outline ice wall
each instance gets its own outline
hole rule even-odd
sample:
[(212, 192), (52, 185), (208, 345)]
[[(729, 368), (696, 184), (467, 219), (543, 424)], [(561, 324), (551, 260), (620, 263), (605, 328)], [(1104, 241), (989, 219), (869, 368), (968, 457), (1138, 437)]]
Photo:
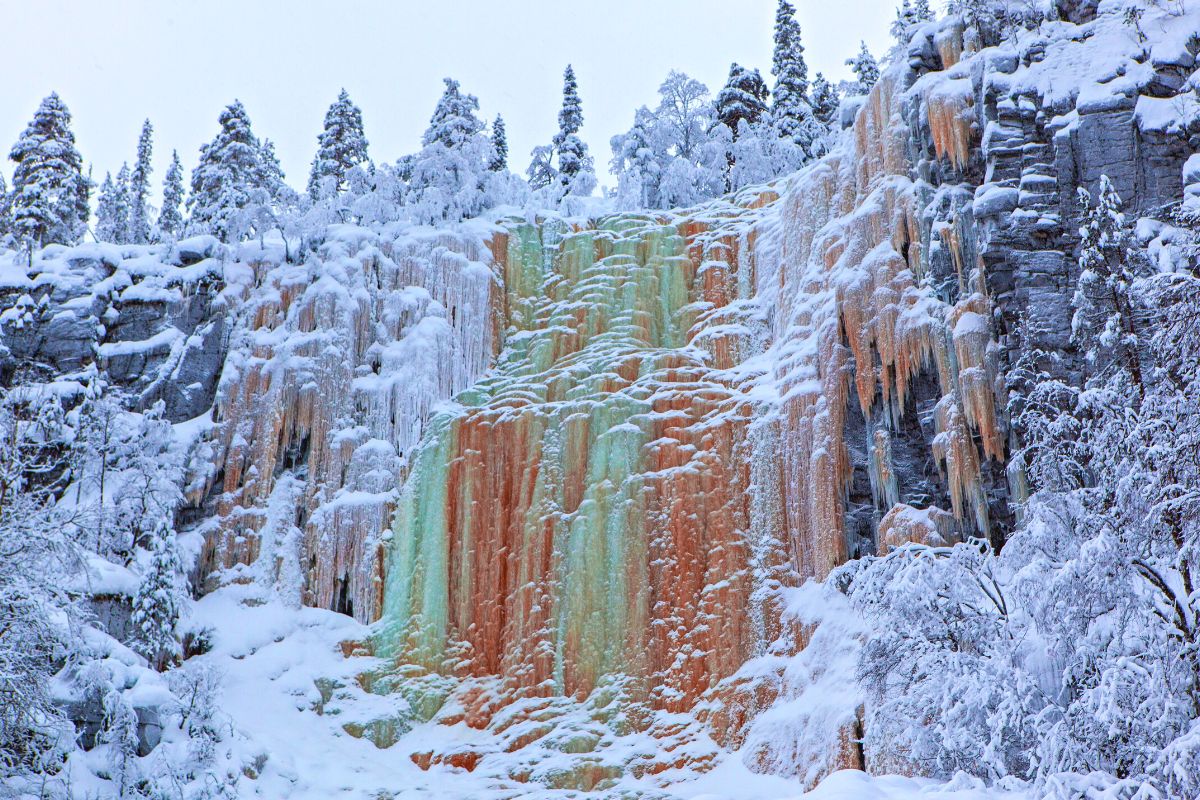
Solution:
[(552, 694), (585, 698), (605, 675), (637, 677), (635, 690), (655, 708), (681, 710), (747, 659), (756, 638), (748, 619), (754, 580), (748, 541), (750, 473), (745, 429), (752, 412), (734, 377), (721, 371), (747, 330), (720, 317), (736, 293), (736, 251), (703, 224), (617, 216), (577, 231), (557, 222), (510, 225), (503, 268), (510, 327), (498, 366), (435, 419), (399, 501), (386, 578), (382, 652), (433, 671), (501, 676), (512, 697)]
[[(498, 343), (493, 316), (499, 304), (498, 282), (485, 241), (466, 232), (427, 232), (384, 237), (350, 227), (334, 230), (317, 257), (300, 266), (265, 259), (240, 266), (249, 272), (214, 409), (215, 429), (202, 478), (191, 486), (193, 503), (209, 505), (212, 516), (205, 525), (208, 569), (255, 562), (268, 535), (267, 549), (276, 563), (258, 564), (259, 571), (275, 572), (289, 559), (298, 563), (304, 577), (304, 603), (340, 610), (367, 622), (379, 616), (383, 562), (378, 537), (389, 526), (397, 490), (434, 406), (467, 388), (488, 367)], [(290, 503), (291, 513), (267, 526), (268, 506), (283, 473), (299, 478), (303, 487)], [(281, 542), (291, 526), (303, 532), (297, 542)]]

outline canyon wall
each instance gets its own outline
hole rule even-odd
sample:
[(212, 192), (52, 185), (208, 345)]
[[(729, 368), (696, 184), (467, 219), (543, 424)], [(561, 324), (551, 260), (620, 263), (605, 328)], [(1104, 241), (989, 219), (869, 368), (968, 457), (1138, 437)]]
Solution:
[[(94, 363), (141, 408), (158, 400), (194, 441), (181, 526), (203, 541), (194, 580), (200, 591), (227, 580), (299, 581), (299, 601), (378, 623), (359, 648), (380, 658), (358, 687), (389, 701), (345, 728), (385, 746), (411, 747), (414, 762), (493, 771), (499, 780), (591, 790), (616, 777), (705, 768), (722, 749), (741, 749), (751, 767), (812, 781), (840, 766), (866, 766), (855, 743), (858, 695), (832, 691), (817, 715), (793, 704), (824, 679), (802, 653), (837, 652), (858, 633), (815, 630), (789, 607), (796, 588), (848, 560), (911, 541), (945, 542), (980, 535), (1002, 545), (1025, 489), (1005, 460), (1021, 436), (1009, 423), (1023, 390), (1012, 369), (1020, 358), (1044, 352), (1042, 367), (1069, 377), (1080, 369), (1069, 331), (1079, 188), (1093, 190), (1104, 173), (1136, 214), (1156, 214), (1182, 198), (1182, 163), (1200, 147), (1198, 103), (1185, 85), (1200, 46), (1179, 24), (1141, 48), (1114, 15), (1078, 25), (1067, 19), (985, 51), (956, 21), (927, 24), (865, 99), (851, 101), (841, 142), (826, 157), (773, 186), (676, 213), (612, 215), (601, 219), (505, 218), (443, 230), (381, 234), (342, 226), (302, 265), (257, 244), (231, 251), (202, 238), (168, 248), (47, 248), (21, 277), (0, 281), (0, 382), (73, 395)], [(396, 744), (406, 731), (428, 720), (469, 729), (471, 737)]]

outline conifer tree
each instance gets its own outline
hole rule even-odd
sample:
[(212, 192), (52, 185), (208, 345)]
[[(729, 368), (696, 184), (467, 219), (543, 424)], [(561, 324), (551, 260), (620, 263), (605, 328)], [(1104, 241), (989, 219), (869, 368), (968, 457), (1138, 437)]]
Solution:
[(7, 186), (3, 174), (0, 174), (0, 246), (3, 246), (5, 240), (9, 232), (11, 226), (10, 211), (10, 199), (7, 190)]
[(88, 201), (90, 183), (82, 172), (82, 159), (75, 145), (75, 138), (70, 128), (71, 114), (55, 92), (42, 101), (33, 119), (11, 150), (9, 157), (15, 163), (10, 203), (13, 232), (25, 242), (31, 253), (33, 247), (52, 242), (71, 244), (76, 243), (85, 229), (90, 213)]
[(160, 519), (152, 534), (150, 543), (151, 559), (148, 571), (143, 576), (134, 599), (131, 620), (134, 627), (133, 647), (161, 672), (179, 655), (179, 643), (175, 634), (175, 628), (180, 617), (183, 598), (180, 579), (182, 570), (177, 551), (174, 533), (166, 519)]
[(131, 242), (130, 171), (127, 164), (123, 164), (114, 179), (107, 173), (101, 188), (98, 200), (96, 237), (100, 241), (117, 244), (127, 244)]
[(769, 95), (767, 87), (758, 70), (749, 70), (734, 62), (730, 68), (729, 76), (726, 85), (718, 94), (716, 100), (716, 119), (718, 123), (725, 125), (736, 140), (739, 124), (743, 120), (752, 125), (758, 122), (767, 111), (766, 101)]
[(461, 92), (460, 85), (456, 80), (445, 78), (445, 88), (422, 138), (423, 149), (400, 166), (407, 174), (408, 185), (405, 200), (411, 215), (422, 224), (432, 224), (445, 220), (453, 221), (477, 215), (487, 208), (491, 200), (488, 191), (488, 168), (494, 157), (493, 146), (484, 131), (485, 125), (476, 115), (479, 105), (475, 96)]
[(121, 203), (118, 197), (116, 185), (110, 173), (106, 173), (105, 177), (100, 187), (98, 195), (96, 237), (99, 241), (117, 243), (122, 226), (119, 216)]
[(444, 78), (445, 89), (436, 106), (429, 125), (422, 137), (422, 145), (429, 145), (437, 142), (448, 148), (458, 148), (484, 129), (485, 125), (476, 115), (479, 107), (478, 99), (473, 95), (462, 93), (460, 83), (450, 78)]
[(795, 18), (795, 8), (786, 0), (780, 0), (775, 23), (773, 67), (772, 71), (776, 80), (772, 98), (774, 121), (781, 135), (793, 138), (806, 150), (812, 139), (812, 109), (808, 96), (807, 66), (804, 59), (800, 27)]
[(1134, 293), (1134, 282), (1151, 271), (1143, 248), (1139, 246), (1132, 227), (1122, 211), (1122, 200), (1106, 175), (1101, 175), (1098, 195), (1094, 201), (1086, 189), (1079, 188), (1079, 199), (1083, 218), (1080, 230), (1079, 278), (1073, 304), (1076, 309), (1072, 321), (1073, 336), (1100, 373), (1108, 364), (1116, 364), (1129, 374), (1135, 390), (1140, 396), (1144, 382), (1141, 367), (1138, 317)]
[(854, 57), (846, 60), (846, 64), (850, 66), (857, 78), (857, 94), (867, 94), (880, 77), (879, 66), (863, 40), (860, 44), (860, 52)]
[(338, 192), (347, 190), (347, 172), (368, 160), (368, 143), (364, 133), (361, 111), (351, 100), (346, 90), (342, 89), (336, 101), (329, 107), (324, 120), (324, 130), (318, 137), (319, 148), (314, 158), (307, 191), (315, 199), (319, 199), (327, 179)]
[(157, 224), (157, 237), (161, 240), (170, 240), (179, 237), (183, 230), (183, 220), (181, 210), (184, 190), (183, 185), (183, 171), (177, 152), (173, 151), (172, 161), (163, 180), (163, 196), (162, 207)]
[(260, 151), (260, 161), (261, 169), (259, 183), (259, 187), (266, 190), (270, 199), (274, 200), (280, 198), (286, 187), (284, 171), (276, 153), (273, 141), (269, 139), (264, 139), (261, 144)]
[(494, 156), (489, 166), (490, 171), (499, 172), (507, 168), (508, 147), (505, 124), (502, 117), (498, 114), (495, 119), (492, 126), (492, 144), (494, 152)]
[(815, 77), (812, 86), (812, 102), (814, 116), (819, 123), (828, 128), (833, 126), (839, 103), (838, 90), (833, 84), (826, 80), (822, 73), (818, 72)]
[(588, 153), (586, 145), (578, 135), (583, 123), (582, 105), (578, 92), (577, 80), (572, 66), (568, 65), (564, 71), (563, 104), (558, 116), (559, 129), (553, 140), (553, 145), (558, 155), (558, 169), (560, 181), (564, 189), (569, 189), (574, 180), (583, 172), (590, 172), (592, 168), (592, 160)]
[(255, 190), (264, 188), (263, 148), (253, 133), (248, 115), (240, 101), (236, 101), (223, 110), (219, 117), (221, 129), (211, 143), (201, 146), (199, 163), (193, 171), (188, 205), (191, 215), (190, 225), (198, 231), (211, 233), (226, 242), (242, 234), (239, 222), (243, 210), (251, 203)]
[(147, 118), (143, 124), (138, 144), (136, 162), (130, 176), (129, 189), (129, 211), (128, 238), (130, 243), (144, 244), (150, 241), (151, 231), (149, 205), (153, 127)]

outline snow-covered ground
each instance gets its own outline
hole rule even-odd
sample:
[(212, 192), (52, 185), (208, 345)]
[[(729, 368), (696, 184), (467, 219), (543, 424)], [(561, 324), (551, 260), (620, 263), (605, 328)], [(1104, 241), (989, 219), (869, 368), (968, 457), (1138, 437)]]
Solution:
[[(221, 589), (196, 603), (190, 627), (211, 629), (212, 650), (185, 663), (182, 670), (214, 668), (222, 675), (220, 707), (239, 734), (223, 744), (236, 763), (259, 764), (257, 780), (241, 779), (238, 796), (322, 800), (329, 798), (469, 798), (487, 800), (506, 798), (649, 797), (685, 800), (779, 800), (803, 797), (813, 800), (904, 800), (935, 797), (947, 800), (980, 800), (1028, 796), (987, 787), (965, 776), (948, 784), (894, 776), (874, 777), (852, 770), (837, 771), (806, 795), (796, 781), (749, 771), (738, 753), (726, 753), (712, 770), (695, 777), (681, 777), (668, 787), (627, 778), (611, 789), (590, 793), (543, 789), (441, 764), (421, 771), (408, 755), (436, 740), (440, 744), (477, 741), (480, 734), (461, 722), (451, 727), (429, 722), (409, 732), (390, 748), (380, 749), (368, 740), (349, 735), (342, 726), (352, 719), (367, 719), (386, 710), (393, 697), (368, 694), (355, 688), (355, 677), (377, 663), (371, 656), (343, 657), (343, 644), (363, 641), (372, 630), (345, 616), (321, 609), (287, 607), (252, 584), (234, 584)], [(324, 703), (318, 685), (342, 684), (335, 713), (320, 713)]]

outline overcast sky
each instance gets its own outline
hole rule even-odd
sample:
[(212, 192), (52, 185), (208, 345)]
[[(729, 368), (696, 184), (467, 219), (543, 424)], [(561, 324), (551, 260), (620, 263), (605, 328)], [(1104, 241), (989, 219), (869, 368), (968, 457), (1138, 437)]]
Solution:
[[(5, 155), (45, 95), (56, 89), (73, 113), (77, 143), (97, 182), (134, 156), (141, 121), (149, 116), (155, 128), (154, 184), (159, 185), (173, 147), (190, 174), (200, 145), (215, 135), (219, 110), (235, 98), (243, 101), (258, 136), (274, 140), (290, 184), (303, 188), (325, 111), (343, 86), (362, 109), (372, 159), (388, 162), (416, 149), (447, 75), (479, 98), (484, 119), (503, 114), (509, 133), (511, 169), (523, 174), (532, 147), (549, 141), (555, 129), (564, 65), (575, 64), (585, 116), (584, 135), (604, 179), (610, 154), (609, 138), (629, 127), (635, 107), (656, 103), (656, 88), (671, 68), (680, 69), (718, 91), (732, 61), (759, 68), (769, 80), (775, 0), (518, 0), (174, 0), (12, 0), (4, 11), (4, 65), (0, 74), (0, 143)], [(879, 56), (887, 47), (893, 0), (795, 0), (810, 71), (837, 78), (849, 77), (843, 60), (857, 51), (860, 38)], [(12, 164), (5, 159), (2, 172), (10, 178)]]

